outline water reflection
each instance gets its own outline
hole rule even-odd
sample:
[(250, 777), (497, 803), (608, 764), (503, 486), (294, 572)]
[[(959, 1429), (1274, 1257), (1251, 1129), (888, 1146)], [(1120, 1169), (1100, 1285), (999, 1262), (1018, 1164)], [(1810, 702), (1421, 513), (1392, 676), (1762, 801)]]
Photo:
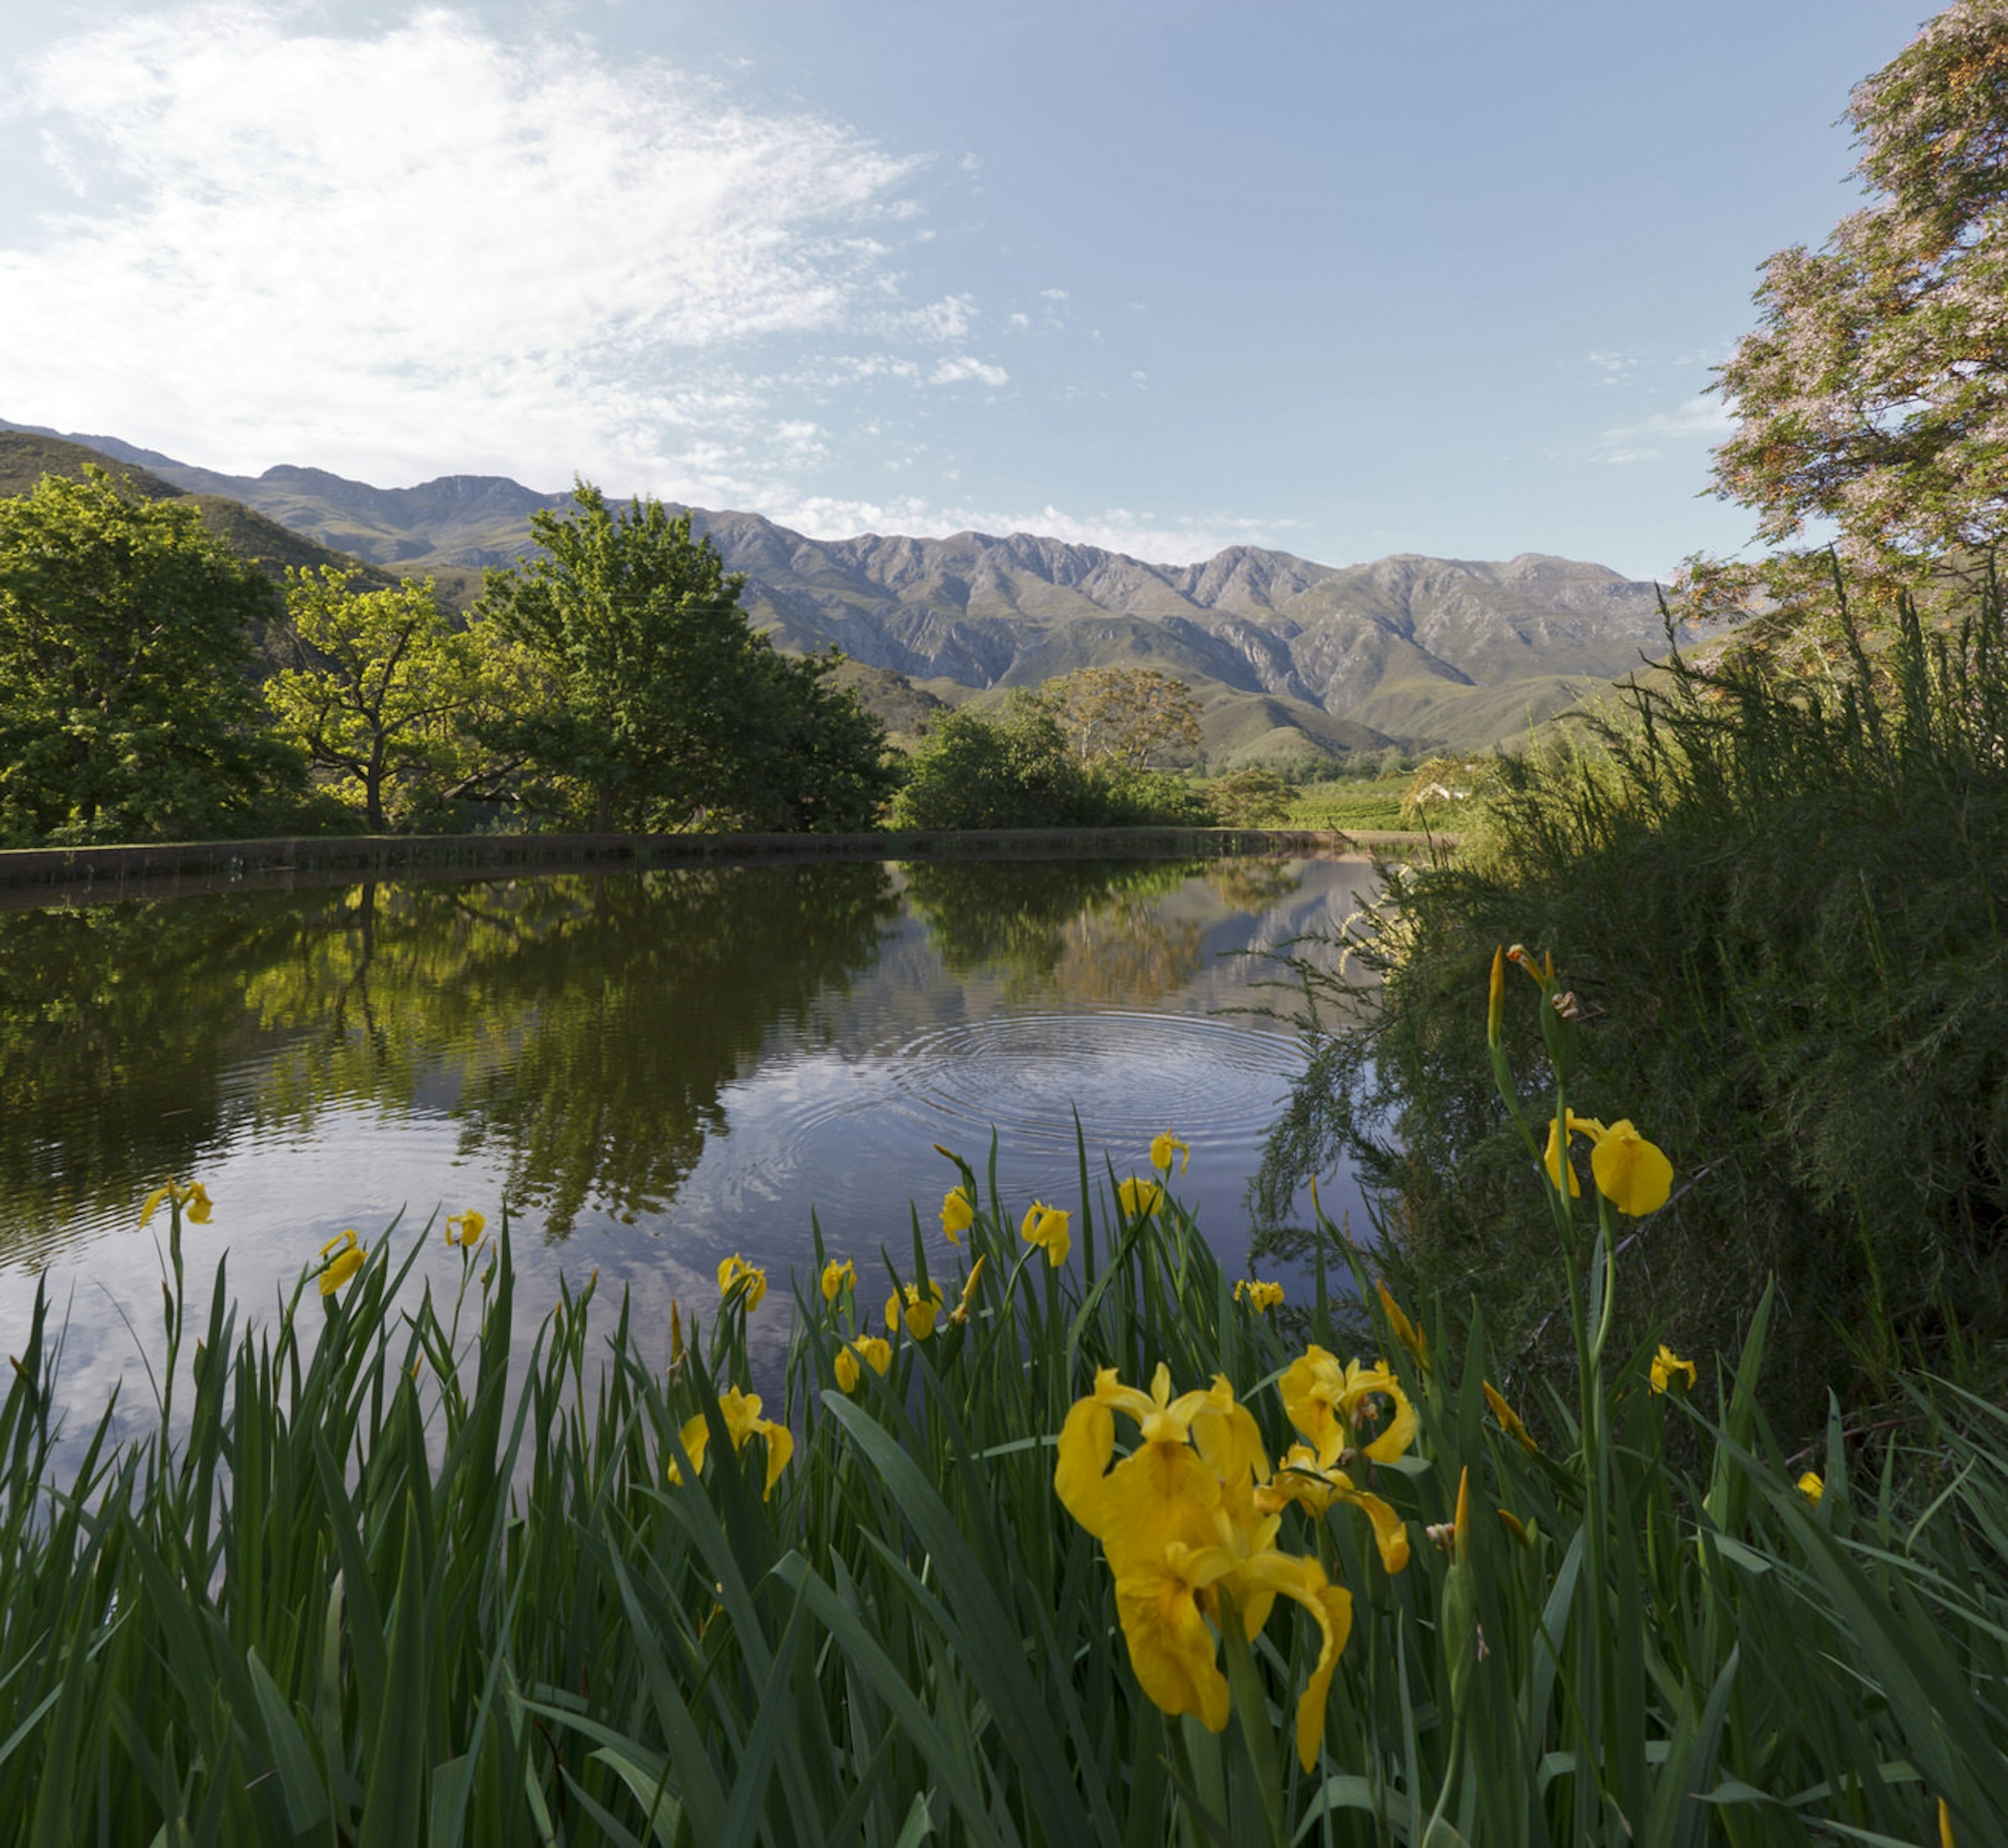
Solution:
[(917, 865), (910, 869), (907, 890), (914, 910), (929, 926), (945, 966), (954, 976), (985, 971), (1002, 976), (1006, 995), (1015, 1001), (1042, 993), (1085, 1003), (1156, 999), (1189, 981), (1201, 967), (1203, 929), (1195, 919), (1164, 916), (1155, 903), (1186, 884), (1207, 863), (1062, 862)]
[(156, 1281), (150, 1250), (133, 1231), (135, 1203), (164, 1175), (201, 1175), (218, 1203), (215, 1223), (190, 1231), (190, 1278), (204, 1277), (227, 1248), (236, 1294), (268, 1303), (323, 1240), (352, 1224), (369, 1238), (405, 1208), (407, 1236), (436, 1209), (511, 1210), (530, 1310), (554, 1293), (558, 1269), (601, 1268), (665, 1323), (670, 1297), (702, 1306), (718, 1257), (736, 1249), (786, 1275), (805, 1260), (812, 1209), (831, 1242), (859, 1256), (907, 1247), (912, 1199), (927, 1224), (951, 1174), (929, 1146), (947, 1142), (982, 1162), (997, 1125), (1000, 1179), (1013, 1198), (1076, 1195), (1076, 1112), (1093, 1163), (1138, 1161), (1151, 1134), (1174, 1123), (1195, 1150), (1188, 1193), (1229, 1263), (1245, 1263), (1249, 1234), (1243, 1195), (1301, 1058), (1295, 1037), (1274, 1024), (1221, 1012), (1253, 1001), (1267, 969), (1232, 954), (1344, 918), (1372, 882), (1361, 863), (1068, 863), (719, 867), (531, 878), (376, 882), (0, 914), (0, 1343), (21, 1327), (36, 1274), (46, 1270), (72, 1306), (71, 1376), (130, 1371)]

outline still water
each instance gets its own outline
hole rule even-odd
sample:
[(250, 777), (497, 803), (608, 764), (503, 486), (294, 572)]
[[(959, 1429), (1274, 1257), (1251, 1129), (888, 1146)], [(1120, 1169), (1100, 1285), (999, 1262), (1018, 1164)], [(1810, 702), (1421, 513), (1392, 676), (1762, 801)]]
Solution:
[(1262, 986), (1279, 972), (1254, 952), (1344, 921), (1376, 889), (1364, 860), (749, 865), (488, 880), (409, 880), (0, 913), (0, 1348), (19, 1353), (38, 1282), (65, 1326), (63, 1396), (87, 1421), (122, 1380), (126, 1429), (146, 1424), (143, 1352), (157, 1350), (163, 1234), (137, 1228), (139, 1201), (165, 1176), (202, 1180), (216, 1205), (213, 1224), (186, 1229), (191, 1320), (204, 1314), (217, 1260), (228, 1256), (228, 1288), (254, 1316), (290, 1289), (323, 1242), (350, 1227), (402, 1253), (433, 1226), (412, 1287), (452, 1291), (460, 1267), (440, 1235), (445, 1216), (472, 1208), (512, 1225), (526, 1344), (563, 1275), (633, 1294), (640, 1327), (663, 1332), (673, 1299), (709, 1319), (719, 1260), (735, 1252), (770, 1269), (776, 1288), (751, 1331), (770, 1364), (786, 1337), (786, 1278), (808, 1271), (812, 1209), (827, 1246), (882, 1291), (882, 1248), (910, 1273), (915, 1208), (936, 1270), (954, 1267), (935, 1215), (955, 1174), (934, 1143), (987, 1165), (995, 1126), (998, 1178), (1015, 1217), (1033, 1197), (1078, 1209), (1076, 1111), (1094, 1177), (1147, 1171), (1147, 1143), (1169, 1126), (1193, 1148), (1180, 1192), (1235, 1274), (1250, 1268), (1246, 1189), (1302, 1056), (1288, 1026), (1233, 1010), (1289, 998)]

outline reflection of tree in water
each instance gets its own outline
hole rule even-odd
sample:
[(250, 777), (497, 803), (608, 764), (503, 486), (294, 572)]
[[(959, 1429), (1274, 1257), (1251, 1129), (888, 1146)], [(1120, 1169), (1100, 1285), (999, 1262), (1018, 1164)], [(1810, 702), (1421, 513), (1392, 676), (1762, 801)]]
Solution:
[(1055, 998), (1080, 1001), (1154, 998), (1190, 981), (1204, 967), (1204, 925), (1194, 920), (1166, 920), (1158, 912), (1158, 902), (1188, 880), (1203, 863), (1156, 861), (1023, 861), (977, 863), (915, 863), (907, 866), (909, 902), (929, 927), (945, 967), (956, 977), (995, 973), (1012, 998)]
[(236, 1121), (309, 1126), (331, 1104), (362, 1100), (396, 1111), (430, 1102), (461, 1121), (464, 1148), (502, 1147), (513, 1201), (544, 1207), (550, 1234), (563, 1236), (589, 1201), (632, 1214), (665, 1205), (720, 1119), (718, 1097), (780, 1023), (803, 1021), (818, 995), (868, 963), (899, 906), (881, 866), (723, 868), (455, 885), (366, 883), (327, 896), (276, 894), (193, 899), (0, 918), (0, 1196), (14, 1246), (45, 1243), (83, 1207), (114, 1208), (118, 1194), (189, 1164)]
[(0, 914), (0, 1253), (11, 1258), (38, 1256), (85, 1208), (111, 1209), (126, 1193), (135, 1212), (145, 1185), (170, 1172), (186, 1175), (195, 1150), (214, 1142), (225, 1118), (222, 1074), (254, 1052), (260, 1037), (243, 1003), (246, 974), (281, 952), (295, 925), (297, 901), (285, 895), (250, 895), (224, 902), (184, 899)]
[(1296, 893), (1303, 884), (1303, 874), (1282, 857), (1224, 859), (1210, 864), (1204, 874), (1206, 882), (1224, 903), (1236, 910), (1253, 912), (1262, 910)]
[(717, 867), (546, 878), (454, 889), (403, 886), (360, 888), (337, 931), (302, 944), (297, 963), (269, 971), (258, 995), (263, 1011), (323, 1023), (320, 1041), (275, 1069), (264, 1090), (274, 1109), (312, 1112), (327, 1097), (366, 1096), (405, 1105), (430, 1095), (460, 1123), (462, 1153), (495, 1147), (505, 1157), (511, 1203), (543, 1209), (547, 1236), (563, 1237), (593, 1203), (626, 1217), (663, 1210), (723, 1119), (718, 1098), (778, 1024), (801, 1022), (820, 994), (868, 963), (899, 906), (882, 866)]
[(458, 1106), (465, 1148), (497, 1142), (508, 1151), (511, 1196), (543, 1207), (548, 1236), (564, 1236), (589, 1201), (626, 1216), (663, 1208), (701, 1154), (707, 1136), (723, 1129), (719, 1091), (743, 1072), (778, 1024), (804, 1026), (818, 997), (868, 965), (900, 910), (884, 867), (873, 864), (688, 871), (573, 882), (581, 903), (574, 917), (526, 943), (490, 988), (490, 1003), (518, 1041), (514, 1058), (473, 1075)]

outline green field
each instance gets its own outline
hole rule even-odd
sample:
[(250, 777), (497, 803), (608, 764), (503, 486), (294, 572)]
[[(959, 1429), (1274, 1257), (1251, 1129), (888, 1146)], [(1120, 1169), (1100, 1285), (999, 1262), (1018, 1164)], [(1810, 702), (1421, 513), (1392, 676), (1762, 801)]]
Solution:
[(1375, 779), (1338, 779), (1307, 785), (1297, 792), (1286, 826), (1343, 831), (1402, 829), (1405, 825), (1402, 814), (1402, 800), (1413, 778), (1407, 774)]

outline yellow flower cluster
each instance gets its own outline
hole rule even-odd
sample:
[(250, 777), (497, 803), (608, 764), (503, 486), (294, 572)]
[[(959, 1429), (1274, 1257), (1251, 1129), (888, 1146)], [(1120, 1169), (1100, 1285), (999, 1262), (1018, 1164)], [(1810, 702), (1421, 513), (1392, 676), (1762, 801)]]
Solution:
[(1235, 1284), (1233, 1294), (1236, 1299), (1245, 1302), (1257, 1313), (1264, 1313), (1282, 1305), (1284, 1300), (1283, 1286), (1278, 1282), (1240, 1279)]
[(855, 1392), (861, 1377), (861, 1360), (882, 1378), (890, 1366), (892, 1352), (889, 1342), (882, 1337), (861, 1336), (850, 1342), (837, 1353), (833, 1366), (838, 1385), (847, 1394)]
[(1133, 1221), (1148, 1217), (1157, 1211), (1162, 1201), (1165, 1189), (1158, 1183), (1130, 1178), (1119, 1183), (1117, 1190), (1124, 1218)]
[[(1273, 1469), (1253, 1416), (1221, 1375), (1207, 1388), (1172, 1397), (1168, 1369), (1158, 1366), (1148, 1394), (1123, 1384), (1112, 1368), (1099, 1372), (1094, 1393), (1071, 1408), (1059, 1436), (1055, 1487), (1066, 1509), (1101, 1542), (1115, 1578), (1118, 1609), (1135, 1673), (1147, 1695), (1167, 1713), (1192, 1715), (1217, 1732), (1228, 1719), (1229, 1687), (1218, 1662), (1215, 1632), (1232, 1622), (1250, 1640), (1260, 1631), (1278, 1595), (1296, 1601), (1320, 1627), (1320, 1655), (1297, 1706), (1295, 1732), (1298, 1758), (1308, 1772), (1317, 1761), (1331, 1679), (1351, 1628), (1351, 1596), (1313, 1556), (1285, 1553), (1276, 1543), (1285, 1505), (1295, 1500), (1319, 1512), (1341, 1498), (1362, 1507), (1372, 1521), (1384, 1565), (1395, 1572), (1408, 1563), (1408, 1535), (1392, 1508), (1354, 1483), (1346, 1468), (1361, 1456), (1388, 1461), (1404, 1453), (1415, 1432), (1415, 1413), (1388, 1369), (1345, 1364), (1315, 1345), (1285, 1370), (1279, 1383), (1285, 1410), (1303, 1439)], [(1138, 1426), (1137, 1447), (1115, 1461), (1115, 1412)], [(1392, 1408), (1384, 1429), (1367, 1436), (1384, 1406)]]

